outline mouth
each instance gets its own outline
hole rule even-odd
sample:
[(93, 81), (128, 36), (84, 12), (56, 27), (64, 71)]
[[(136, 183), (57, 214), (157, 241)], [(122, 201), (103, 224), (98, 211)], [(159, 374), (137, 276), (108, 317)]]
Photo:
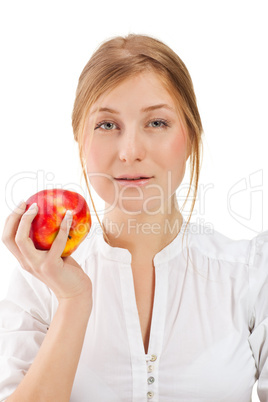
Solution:
[(129, 174), (121, 175), (117, 177), (114, 178), (117, 180), (135, 180), (148, 179), (152, 178), (152, 176), (148, 176), (141, 173), (137, 173), (139, 174), (131, 174), (133, 175)]
[(137, 185), (141, 186), (147, 184), (152, 177), (142, 176), (138, 176), (134, 177), (123, 177), (115, 178), (115, 180), (119, 182), (121, 185), (130, 186)]
[(122, 178), (116, 178), (116, 180), (120, 180), (127, 181), (125, 180), (132, 181), (145, 179), (149, 179), (149, 177), (145, 177), (141, 176), (142, 177), (128, 178), (130, 177)]

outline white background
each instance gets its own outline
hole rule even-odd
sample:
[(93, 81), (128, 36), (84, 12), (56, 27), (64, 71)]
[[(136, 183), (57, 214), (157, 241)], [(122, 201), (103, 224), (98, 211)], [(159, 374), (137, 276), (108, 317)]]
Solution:
[[(121, 0), (92, 2), (79, 0), (73, 1), (11, 1), (1, 1), (0, 16), (1, 60), (0, 68), (1, 136), (0, 160), (1, 166), (1, 206), (0, 227), (2, 232), (6, 217), (18, 202), (45, 188), (60, 187), (81, 192), (89, 202), (81, 176), (77, 148), (72, 136), (71, 115), (77, 82), (82, 69), (95, 49), (104, 41), (114, 36), (135, 33), (152, 35), (169, 45), (184, 61), (192, 77), (204, 128), (204, 156), (200, 180), (200, 190), (192, 220), (212, 226), (217, 230), (234, 239), (245, 238), (250, 239), (262, 231), (267, 229), (268, 201), (267, 119), (268, 67), (267, 52), (268, 46), (267, 1), (235, 1), (195, 0), (175, 1), (137, 0), (131, 3)], [(5, 294), (16, 260), (1, 242), (0, 299)], [(99, 212), (102, 204), (94, 192)], [(184, 183), (189, 183), (189, 172), (187, 171)], [(258, 401), (255, 387), (253, 400)], [(181, 192), (178, 196), (181, 205)]]

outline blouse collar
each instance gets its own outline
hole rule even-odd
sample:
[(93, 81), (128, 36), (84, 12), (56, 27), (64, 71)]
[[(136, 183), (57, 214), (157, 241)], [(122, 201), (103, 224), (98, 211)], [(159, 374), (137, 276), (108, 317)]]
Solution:
[[(187, 239), (186, 239), (188, 232), (184, 216), (182, 224), (180, 231), (174, 239), (154, 256), (154, 264), (155, 266), (169, 261), (182, 250), (185, 246)], [(132, 256), (128, 249), (117, 247), (110, 246), (104, 239), (102, 231), (98, 236), (98, 248), (105, 258), (121, 263), (130, 264), (132, 259)], [(185, 235), (183, 239), (183, 237), (185, 231)]]

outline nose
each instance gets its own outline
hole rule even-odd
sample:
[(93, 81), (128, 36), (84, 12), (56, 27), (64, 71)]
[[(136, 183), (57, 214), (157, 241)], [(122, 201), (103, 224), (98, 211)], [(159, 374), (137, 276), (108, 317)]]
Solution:
[(144, 159), (146, 152), (144, 141), (144, 138), (142, 138), (142, 134), (137, 131), (139, 130), (127, 130), (122, 134), (121, 141), (119, 145), (119, 157), (121, 161), (126, 162), (131, 164), (135, 161), (140, 161)]

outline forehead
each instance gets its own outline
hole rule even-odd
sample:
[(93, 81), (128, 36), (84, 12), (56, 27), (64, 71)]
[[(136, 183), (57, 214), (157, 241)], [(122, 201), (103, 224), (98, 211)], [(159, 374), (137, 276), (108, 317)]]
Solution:
[(153, 72), (144, 72), (137, 75), (125, 79), (113, 88), (103, 93), (90, 109), (90, 115), (94, 114), (97, 110), (102, 111), (110, 111), (114, 105), (114, 109), (117, 106), (123, 108), (139, 106), (142, 112), (153, 110), (151, 106), (160, 105), (165, 105), (165, 107), (171, 111), (176, 111), (176, 106), (175, 101), (166, 88), (158, 75)]

